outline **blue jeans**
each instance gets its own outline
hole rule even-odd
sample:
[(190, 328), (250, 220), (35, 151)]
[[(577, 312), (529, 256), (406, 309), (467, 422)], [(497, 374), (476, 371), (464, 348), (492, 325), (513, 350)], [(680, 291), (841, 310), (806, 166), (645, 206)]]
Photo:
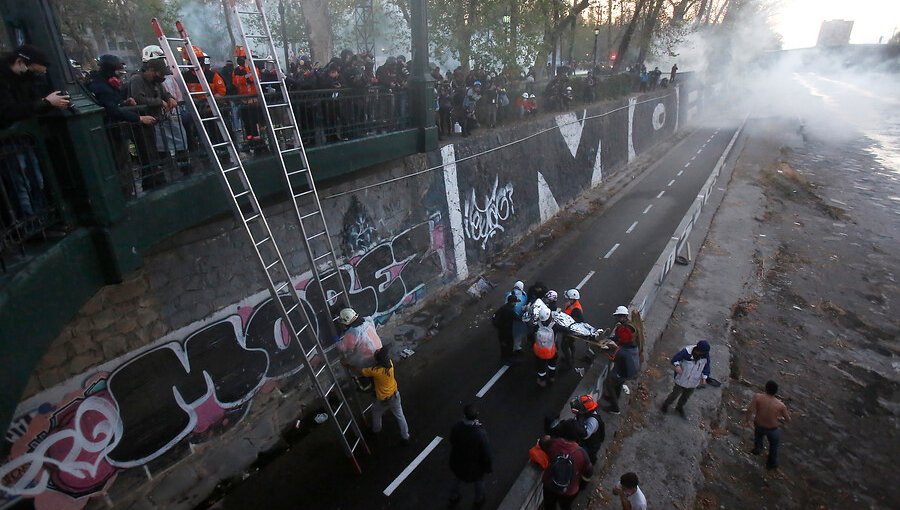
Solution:
[(754, 434), (754, 447), (753, 451), (756, 455), (762, 452), (764, 438), (768, 438), (769, 446), (767, 464), (767, 468), (773, 469), (778, 467), (778, 450), (780, 443), (780, 428), (768, 428), (755, 425)]
[(33, 150), (29, 147), (23, 147), (14, 154), (7, 155), (5, 159), (0, 163), (0, 171), (3, 177), (10, 204), (17, 219), (22, 219), (45, 212), (44, 181), (39, 162)]

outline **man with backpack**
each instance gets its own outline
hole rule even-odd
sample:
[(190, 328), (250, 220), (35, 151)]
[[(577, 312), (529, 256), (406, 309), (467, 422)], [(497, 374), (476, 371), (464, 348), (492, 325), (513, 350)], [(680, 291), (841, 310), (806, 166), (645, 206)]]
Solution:
[(544, 504), (544, 510), (554, 510), (558, 508), (565, 510), (571, 509), (574, 500), (584, 484), (588, 482), (593, 474), (593, 466), (586, 451), (577, 444), (575, 427), (563, 427), (559, 437), (544, 436), (538, 444), (546, 453), (549, 460), (549, 464), (542, 477)]
[(597, 453), (605, 438), (605, 426), (600, 416), (597, 403), (591, 395), (587, 394), (574, 398), (570, 403), (570, 408), (579, 427), (579, 432), (578, 443), (587, 452), (590, 462), (595, 464)]

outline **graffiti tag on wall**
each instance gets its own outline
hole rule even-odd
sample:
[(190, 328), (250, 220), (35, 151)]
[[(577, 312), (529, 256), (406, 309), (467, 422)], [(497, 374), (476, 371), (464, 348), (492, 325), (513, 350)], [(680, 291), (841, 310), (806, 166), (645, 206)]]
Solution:
[(464, 231), (466, 236), (476, 242), (481, 241), (481, 248), (485, 249), (488, 241), (497, 234), (505, 230), (501, 223), (515, 213), (513, 198), (514, 188), (510, 182), (499, 188), (499, 177), (495, 177), (495, 181), (491, 192), (484, 197), (483, 206), (479, 205), (474, 188), (471, 191), (465, 202), (463, 222)]
[[(120, 470), (144, 465), (168, 452), (183, 441), (200, 442), (234, 426), (245, 415), (250, 401), (259, 393), (272, 389), (276, 381), (297, 373), (304, 367), (303, 347), (288, 339), (273, 299), (269, 298), (252, 307), (237, 307), (235, 313), (187, 333), (183, 341), (170, 341), (142, 352), (107, 372), (90, 374), (81, 388), (55, 401), (42, 403), (16, 417), (6, 435), (5, 451), (9, 453), (0, 468), (0, 507), (20, 497), (35, 497), (35, 506), (72, 510), (84, 507), (90, 497), (111, 484)], [(361, 314), (373, 316), (380, 323), (387, 321), (392, 314), (422, 298), (427, 282), (444, 275), (447, 267), (441, 218), (437, 213), (428, 220), (415, 225), (351, 258), (340, 269), (353, 303)], [(310, 316), (316, 305), (310, 302), (319, 292), (306, 292), (312, 282), (308, 273), (295, 285)]]

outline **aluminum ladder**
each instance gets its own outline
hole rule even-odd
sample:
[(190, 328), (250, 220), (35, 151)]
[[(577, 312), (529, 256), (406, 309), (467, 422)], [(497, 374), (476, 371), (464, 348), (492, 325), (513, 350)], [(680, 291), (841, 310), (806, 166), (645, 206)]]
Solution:
[[(357, 449), (362, 448), (367, 454), (369, 450), (361, 429), (327, 356), (327, 352), (312, 324), (315, 310), (307, 310), (294, 284), (281, 250), (278, 246), (247, 175), (231, 135), (198, 60), (189, 37), (182, 23), (176, 22), (179, 38), (168, 38), (155, 17), (151, 22), (166, 60), (182, 90), (187, 90), (182, 71), (194, 72), (201, 86), (201, 91), (188, 93), (190, 100), (185, 102), (195, 119), (200, 137), (228, 195), (236, 218), (242, 225), (251, 242), (259, 266), (266, 276), (266, 284), (289, 336), (289, 340), (300, 347), (314, 386), (333, 425), (338, 430), (343, 447), (358, 474), (362, 471), (356, 456)], [(292, 175), (305, 175), (309, 186), (302, 196), (313, 195), (323, 226), (318, 236), (330, 240), (308, 168), (302, 143), (288, 149), (279, 149), (279, 160), (287, 182), (292, 184)], [(302, 155), (303, 171), (287, 171), (282, 154), (292, 151)], [(173, 50), (173, 45), (187, 49), (189, 64), (180, 64)], [(334, 274), (339, 272), (333, 249), (329, 254)], [(303, 230), (307, 255), (311, 256), (309, 236)], [(292, 185), (291, 193), (298, 211), (297, 193)], [(311, 264), (316, 278), (323, 272)], [(334, 324), (326, 319), (324, 327), (334, 329)], [(337, 302), (339, 295), (332, 291), (332, 302)], [(217, 141), (209, 134), (218, 130)], [(267, 112), (277, 106), (265, 104)], [(325, 295), (324, 286), (320, 282), (319, 289)], [(328, 313), (328, 299), (323, 303)], [(345, 295), (342, 279), (338, 277)], [(289, 101), (286, 108), (291, 111)]]

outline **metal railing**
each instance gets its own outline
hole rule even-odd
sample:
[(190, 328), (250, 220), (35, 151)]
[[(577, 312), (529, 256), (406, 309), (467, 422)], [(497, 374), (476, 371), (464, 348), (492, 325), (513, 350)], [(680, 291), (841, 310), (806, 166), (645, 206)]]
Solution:
[(66, 231), (57, 194), (52, 189), (51, 165), (41, 142), (31, 134), (15, 130), (0, 131), (0, 269), (4, 273), (9, 272), (10, 266), (26, 262), (30, 257), (28, 243), (34, 240), (46, 241), (50, 238), (62, 237)]

